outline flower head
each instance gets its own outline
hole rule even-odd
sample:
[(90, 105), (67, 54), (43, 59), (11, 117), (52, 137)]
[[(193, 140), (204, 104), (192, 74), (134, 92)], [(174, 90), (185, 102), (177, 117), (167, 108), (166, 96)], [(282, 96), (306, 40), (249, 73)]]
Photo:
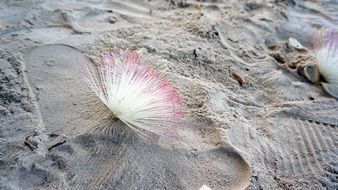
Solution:
[(167, 81), (161, 70), (157, 69), (152, 65), (147, 63), (135, 52), (127, 50), (113, 53), (110, 52), (101, 54), (101, 60), (96, 69), (91, 66), (86, 66), (84, 73), (85, 78), (90, 88), (104, 105), (110, 110), (112, 115), (122, 121), (134, 131), (141, 135), (145, 132), (150, 132), (161, 136), (170, 137), (177, 137), (177, 133), (176, 129), (179, 125), (183, 114), (180, 98), (173, 85)]
[(316, 58), (317, 58), (317, 63), (320, 74), (322, 75), (326, 82), (323, 82), (322, 84), (325, 90), (333, 96), (337, 98), (338, 96), (338, 35), (337, 33), (327, 32), (323, 32), (323, 31), (318, 33), (314, 41)]

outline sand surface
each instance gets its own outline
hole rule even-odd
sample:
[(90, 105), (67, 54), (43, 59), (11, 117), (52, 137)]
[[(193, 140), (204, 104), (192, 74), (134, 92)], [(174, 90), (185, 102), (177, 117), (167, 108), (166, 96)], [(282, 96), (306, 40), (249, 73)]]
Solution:
[[(196, 0), (144, 1), (85, 0), (81, 1), (67, 0), (36, 0), (16, 1), (0, 1), (0, 189), (190, 189), (338, 189), (338, 102), (324, 91), (320, 84), (312, 84), (297, 72), (297, 66), (315, 62), (312, 50), (311, 37), (315, 31), (324, 27), (338, 32), (338, 3), (334, 0), (317, 1), (283, 0)], [(188, 113), (180, 130), (181, 140), (175, 141), (160, 138), (157, 143), (150, 143), (134, 135), (118, 137), (93, 134), (71, 135), (68, 129), (95, 125), (96, 119), (85, 117), (85, 110), (91, 112), (85, 102), (88, 89), (80, 73), (81, 64), (96, 62), (100, 51), (130, 49), (138, 51), (144, 58), (165, 69), (168, 75), (182, 95)], [(287, 42), (290, 37), (297, 39), (307, 50), (298, 50)]]

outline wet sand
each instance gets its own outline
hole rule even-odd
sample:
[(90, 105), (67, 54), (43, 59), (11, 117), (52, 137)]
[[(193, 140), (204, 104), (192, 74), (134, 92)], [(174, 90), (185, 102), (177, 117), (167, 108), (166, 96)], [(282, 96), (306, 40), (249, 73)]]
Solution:
[[(337, 189), (338, 153), (337, 145), (338, 119), (338, 102), (323, 90), (320, 84), (313, 84), (297, 72), (297, 66), (315, 63), (311, 38), (314, 32), (324, 27), (334, 31), (338, 30), (338, 4), (333, 1), (309, 1), (285, 0), (267, 1), (263, 0), (223, 1), (214, 0), (196, 1), (98, 1), (90, 0), (80, 1), (29, 1), (6, 1), (0, 3), (0, 181), (0, 189), (209, 189)], [(123, 137), (117, 141), (113, 137), (94, 134), (71, 134), (70, 131), (80, 125), (94, 126), (96, 119), (84, 117), (83, 111), (96, 112), (87, 107), (85, 101), (88, 89), (80, 73), (81, 64), (96, 62), (101, 51), (131, 49), (139, 52), (143, 57), (157, 65), (163, 67), (181, 94), (187, 113), (180, 131), (181, 139), (177, 141), (160, 138), (157, 143), (150, 143), (134, 135)], [(292, 36), (306, 48), (298, 49), (288, 42)]]

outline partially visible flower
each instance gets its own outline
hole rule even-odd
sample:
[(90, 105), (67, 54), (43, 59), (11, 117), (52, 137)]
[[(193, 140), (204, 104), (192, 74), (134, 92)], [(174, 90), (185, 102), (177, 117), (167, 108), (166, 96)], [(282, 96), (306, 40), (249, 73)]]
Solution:
[(146, 62), (135, 52), (127, 50), (125, 51), (119, 51), (114, 53), (108, 52), (101, 55), (101, 60), (97, 68), (89, 65), (85, 67), (83, 74), (89, 87), (106, 107), (110, 110), (112, 118), (117, 118), (123, 122), (134, 131), (142, 136), (147, 132), (149, 132), (166, 137), (178, 137), (177, 128), (180, 124), (183, 114), (180, 98), (174, 87), (165, 77), (163, 72), (152, 65)]
[(316, 58), (317, 58), (317, 63), (320, 74), (322, 75), (326, 82), (322, 82), (322, 85), (327, 92), (331, 95), (336, 98), (338, 98), (338, 33), (335, 33), (323, 31), (322, 32), (318, 32), (318, 33), (314, 41)]

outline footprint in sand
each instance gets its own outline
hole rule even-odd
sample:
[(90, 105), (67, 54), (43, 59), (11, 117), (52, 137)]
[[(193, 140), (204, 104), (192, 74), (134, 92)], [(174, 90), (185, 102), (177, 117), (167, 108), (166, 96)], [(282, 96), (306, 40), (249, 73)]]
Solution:
[[(137, 138), (125, 138), (121, 143), (115, 143), (109, 139), (88, 134), (78, 136), (74, 138), (68, 138), (66, 143), (54, 148), (47, 153), (47, 157), (58, 163), (63, 163), (64, 167), (54, 166), (61, 173), (67, 173), (67, 177), (58, 179), (60, 187), (67, 187), (79, 189), (156, 189), (165, 187), (169, 189), (198, 189), (206, 186), (212, 189), (244, 189), (249, 185), (251, 173), (250, 167), (237, 151), (228, 145), (208, 145), (203, 148), (201, 143), (194, 143), (196, 148), (181, 147), (178, 143), (168, 144), (162, 143), (152, 144)], [(25, 56), (26, 77), (27, 77), (39, 108), (44, 126), (43, 131), (52, 131), (62, 128), (72, 128), (79, 125), (78, 118), (84, 108), (80, 101), (84, 95), (83, 92), (88, 90), (86, 85), (80, 74), (80, 65), (89, 62), (88, 58), (76, 49), (65, 45), (47, 45), (36, 48)], [(212, 128), (209, 123), (195, 121), (185, 125), (183, 130), (189, 131), (189, 138), (202, 143), (207, 137), (200, 137), (197, 130), (203, 128)]]

